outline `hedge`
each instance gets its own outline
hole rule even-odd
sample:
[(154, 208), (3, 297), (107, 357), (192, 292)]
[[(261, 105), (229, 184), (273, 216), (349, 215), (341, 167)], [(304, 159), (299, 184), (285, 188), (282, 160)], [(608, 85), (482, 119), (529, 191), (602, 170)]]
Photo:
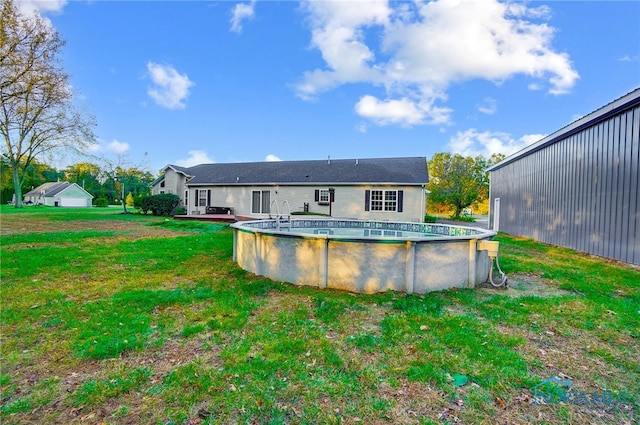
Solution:
[(153, 215), (171, 215), (174, 210), (179, 204), (179, 196), (174, 194), (160, 194), (144, 197), (140, 202), (140, 208), (144, 215), (148, 212), (151, 211)]

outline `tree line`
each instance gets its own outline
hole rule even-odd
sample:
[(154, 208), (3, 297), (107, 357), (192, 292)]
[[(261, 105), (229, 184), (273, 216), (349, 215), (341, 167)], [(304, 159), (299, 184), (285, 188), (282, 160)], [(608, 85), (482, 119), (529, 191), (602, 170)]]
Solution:
[[(134, 199), (150, 195), (150, 184), (157, 178), (150, 172), (133, 166), (129, 167), (120, 166), (108, 167), (89, 162), (79, 162), (60, 170), (33, 159), (28, 166), (24, 167), (24, 171), (21, 191), (22, 195), (46, 182), (65, 181), (77, 184), (93, 196), (94, 200), (105, 199), (108, 204), (121, 204), (124, 196), (125, 201), (129, 195)], [(11, 164), (4, 158), (0, 158), (0, 165), (2, 171), (0, 178), (0, 202), (5, 204), (13, 200), (15, 191), (11, 170)]]

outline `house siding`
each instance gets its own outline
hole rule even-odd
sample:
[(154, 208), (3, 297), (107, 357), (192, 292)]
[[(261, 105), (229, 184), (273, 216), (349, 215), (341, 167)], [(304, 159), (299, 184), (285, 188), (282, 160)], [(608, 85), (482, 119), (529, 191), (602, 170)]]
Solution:
[(634, 264), (640, 264), (640, 172), (640, 89), (630, 95), (630, 100), (609, 113), (595, 112), (586, 117), (582, 125), (565, 134), (561, 132), (548, 144), (511, 160), (491, 170), (491, 210), (490, 223), (496, 218), (495, 199), (500, 198), (499, 225), (498, 230), (536, 240)]
[(54, 196), (54, 206), (57, 200), (59, 206), (71, 206), (90, 207), (91, 203), (92, 197), (79, 186), (77, 185), (71, 185), (58, 194)]
[[(180, 198), (180, 202), (179, 206), (183, 207), (187, 206), (184, 202), (184, 193), (186, 189), (185, 182), (186, 184), (186, 175), (177, 172), (170, 168), (167, 168), (164, 173), (164, 180), (153, 185), (151, 189), (151, 195), (157, 195), (162, 193), (171, 194), (177, 194)], [(164, 182), (164, 187), (160, 185)]]
[[(233, 207), (235, 215), (256, 218), (268, 217), (268, 214), (252, 214), (252, 192), (257, 190), (261, 191), (268, 190), (270, 194), (270, 198), (273, 214), (277, 213), (275, 203), (280, 213), (288, 213), (287, 202), (291, 212), (304, 212), (304, 204), (309, 203), (309, 213), (329, 214), (330, 205), (323, 205), (315, 200), (315, 191), (330, 188), (335, 188), (335, 199), (331, 206), (331, 215), (335, 217), (363, 218), (377, 220), (384, 220), (422, 222), (424, 218), (425, 204), (424, 188), (420, 186), (386, 185), (297, 185), (258, 185), (236, 186), (203, 186), (189, 188), (189, 204), (187, 210), (189, 214), (205, 214), (206, 206), (195, 206), (196, 190), (211, 190), (210, 206), (225, 207)], [(365, 211), (365, 190), (403, 190), (403, 212)]]

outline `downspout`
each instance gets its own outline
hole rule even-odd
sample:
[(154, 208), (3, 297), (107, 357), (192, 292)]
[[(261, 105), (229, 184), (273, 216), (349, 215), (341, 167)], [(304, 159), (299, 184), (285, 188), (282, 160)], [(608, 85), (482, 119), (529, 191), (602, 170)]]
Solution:
[(426, 185), (421, 185), (421, 193), (422, 191), (421, 198), (421, 216), (419, 222), (423, 223), (425, 218), (426, 212)]

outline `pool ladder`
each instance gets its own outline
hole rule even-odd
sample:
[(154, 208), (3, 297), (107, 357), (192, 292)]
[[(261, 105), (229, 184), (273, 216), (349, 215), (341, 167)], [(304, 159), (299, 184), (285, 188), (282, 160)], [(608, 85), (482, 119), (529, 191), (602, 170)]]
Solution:
[[(291, 225), (291, 217), (290, 204), (286, 199), (282, 203), (282, 209), (284, 212), (284, 206), (287, 205), (288, 214), (281, 213), (276, 200), (272, 200), (270, 206), (271, 211), (271, 206), (275, 204), (276, 210), (276, 215), (275, 217), (277, 230), (284, 228), (290, 229)], [(274, 218), (270, 212), (269, 217), (270, 219)]]

